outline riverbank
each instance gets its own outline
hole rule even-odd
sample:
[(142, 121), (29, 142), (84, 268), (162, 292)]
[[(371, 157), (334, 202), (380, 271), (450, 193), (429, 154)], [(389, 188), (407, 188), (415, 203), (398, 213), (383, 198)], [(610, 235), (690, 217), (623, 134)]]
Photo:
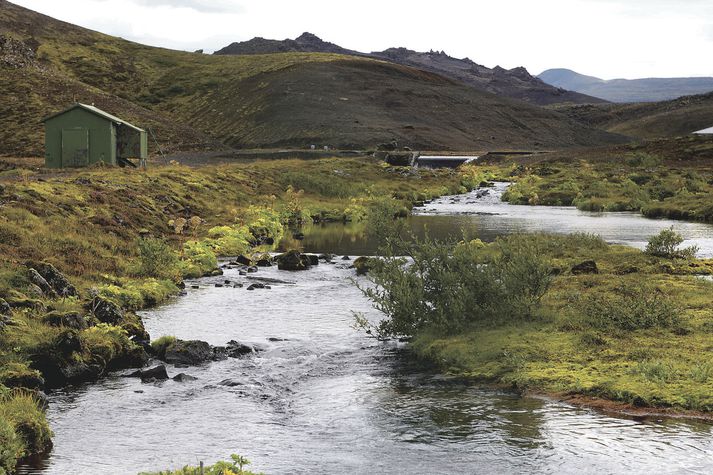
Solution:
[[(419, 357), (435, 363), (447, 373), (476, 381), (510, 388), (523, 393), (545, 393), (562, 400), (623, 413), (636, 408), (647, 408), (674, 415), (710, 414), (713, 409), (713, 360), (709, 357), (713, 316), (713, 282), (700, 276), (713, 274), (713, 260), (675, 259), (653, 256), (632, 248), (610, 245), (591, 237), (530, 235), (531, 239), (556, 274), (532, 317), (498, 322), (481, 322), (450, 334), (432, 330), (417, 332), (411, 346)], [(497, 252), (492, 244), (484, 252)]]
[(558, 152), (528, 157), (513, 157), (487, 161), (486, 167), (511, 176), (514, 182), (503, 199), (512, 204), (559, 206), (574, 206), (583, 211), (640, 211), (645, 217), (713, 222), (713, 138), (701, 136), (690, 136), (671, 139), (664, 139), (629, 145)]
[[(474, 187), (479, 176), (464, 176), (451, 170), (419, 171), (388, 167), (371, 159), (326, 159), (305, 161), (289, 160), (192, 168), (174, 165), (144, 171), (108, 168), (82, 170), (57, 176), (27, 173), (0, 183), (0, 313), (0, 381), (3, 395), (0, 413), (12, 414), (0, 435), (13, 443), (14, 450), (4, 453), (0, 466), (11, 472), (18, 458), (50, 449), (49, 429), (41, 413), (43, 390), (96, 379), (110, 370), (141, 365), (148, 359), (149, 337), (135, 311), (162, 302), (178, 292), (183, 278), (220, 273), (216, 257), (268, 251), (279, 241), (289, 225), (304, 221), (348, 221), (362, 219), (373, 202), (390, 201), (397, 214), (406, 214), (413, 202)], [(28, 410), (14, 410), (22, 400)]]

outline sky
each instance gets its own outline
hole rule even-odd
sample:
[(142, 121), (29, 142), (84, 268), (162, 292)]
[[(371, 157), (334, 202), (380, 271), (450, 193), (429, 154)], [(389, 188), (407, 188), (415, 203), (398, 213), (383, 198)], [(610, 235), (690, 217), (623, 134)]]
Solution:
[(346, 48), (367, 52), (402, 46), (419, 51), (438, 50), (459, 58), (467, 57), (488, 67), (499, 65), (507, 69), (523, 65), (534, 75), (546, 69), (562, 67), (606, 79), (656, 77), (713, 76), (713, 0), (445, 0), (433, 1), (411, 0), (363, 0), (347, 2), (336, 0), (10, 0), (23, 6), (71, 23), (146, 44), (190, 51), (201, 49), (211, 52), (235, 41), (244, 41), (256, 36), (275, 39), (293, 38), (306, 31)]

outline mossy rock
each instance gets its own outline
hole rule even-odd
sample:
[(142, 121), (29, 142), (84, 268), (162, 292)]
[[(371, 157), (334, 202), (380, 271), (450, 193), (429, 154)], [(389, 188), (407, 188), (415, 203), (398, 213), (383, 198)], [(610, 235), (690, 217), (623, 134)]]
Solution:
[(25, 363), (9, 363), (4, 365), (0, 371), (0, 383), (8, 387), (13, 388), (42, 389), (45, 383), (44, 379), (39, 371), (29, 368)]
[(87, 328), (87, 323), (85, 318), (77, 312), (65, 312), (53, 311), (43, 315), (43, 321), (47, 324), (51, 326), (66, 327), (81, 330)]
[(307, 254), (303, 254), (296, 250), (291, 250), (276, 257), (276, 262), (277, 260), (279, 270), (296, 271), (308, 270), (312, 265), (312, 260)]
[(366, 275), (373, 268), (374, 260), (375, 259), (364, 256), (362, 256), (354, 260), (353, 266), (356, 270), (357, 275)]
[(0, 315), (10, 315), (12, 310), (11, 307), (5, 299), (1, 298), (0, 299)]

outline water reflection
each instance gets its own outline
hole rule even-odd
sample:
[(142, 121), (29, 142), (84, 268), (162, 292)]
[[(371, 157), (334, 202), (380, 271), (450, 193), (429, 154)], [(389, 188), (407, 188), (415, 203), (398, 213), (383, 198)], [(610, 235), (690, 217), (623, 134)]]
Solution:
[[(475, 191), (469, 194), (443, 197), (416, 211), (416, 215), (408, 218), (407, 224), (416, 236), (422, 237), (427, 233), (432, 238), (442, 240), (460, 239), (464, 234), (490, 242), (501, 236), (516, 233), (539, 232), (567, 234), (581, 232), (597, 234), (610, 243), (629, 245), (640, 249), (644, 248), (649, 238), (666, 228), (672, 227), (685, 238), (684, 246), (695, 245), (699, 247), (699, 257), (713, 257), (713, 224), (657, 219), (648, 219), (637, 213), (597, 213), (580, 211), (573, 207), (520, 206), (501, 203), (500, 199), (508, 184), (499, 183), (482, 197), (482, 192)], [(281, 248), (297, 248), (309, 252), (318, 252), (329, 249), (338, 254), (370, 255), (376, 252), (380, 243), (366, 232), (364, 223), (328, 223), (308, 226), (303, 229), (306, 238), (302, 241), (286, 240)]]

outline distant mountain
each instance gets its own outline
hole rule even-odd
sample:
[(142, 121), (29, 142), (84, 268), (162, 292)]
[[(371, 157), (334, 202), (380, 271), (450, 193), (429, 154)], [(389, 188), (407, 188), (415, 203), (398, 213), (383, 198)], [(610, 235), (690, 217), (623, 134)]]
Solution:
[(583, 75), (568, 69), (550, 69), (540, 74), (538, 78), (550, 85), (567, 89), (618, 103), (639, 102), (653, 102), (669, 100), (688, 95), (702, 94), (713, 91), (713, 77), (675, 78), (649, 78), (629, 80), (625, 79), (602, 80), (596, 77)]
[(276, 40), (256, 38), (243, 42), (236, 42), (215, 52), (218, 55), (247, 55), (291, 52), (333, 53), (375, 58), (436, 73), (484, 91), (498, 95), (517, 99), (539, 105), (570, 103), (576, 104), (605, 102), (604, 100), (552, 86), (529, 74), (525, 68), (521, 67), (508, 70), (497, 66), (491, 69), (476, 63), (467, 58), (461, 59), (454, 58), (441, 51), (419, 52), (403, 48), (391, 48), (380, 52), (364, 53), (346, 49), (332, 43), (325, 42), (312, 33), (304, 33), (296, 39)]

